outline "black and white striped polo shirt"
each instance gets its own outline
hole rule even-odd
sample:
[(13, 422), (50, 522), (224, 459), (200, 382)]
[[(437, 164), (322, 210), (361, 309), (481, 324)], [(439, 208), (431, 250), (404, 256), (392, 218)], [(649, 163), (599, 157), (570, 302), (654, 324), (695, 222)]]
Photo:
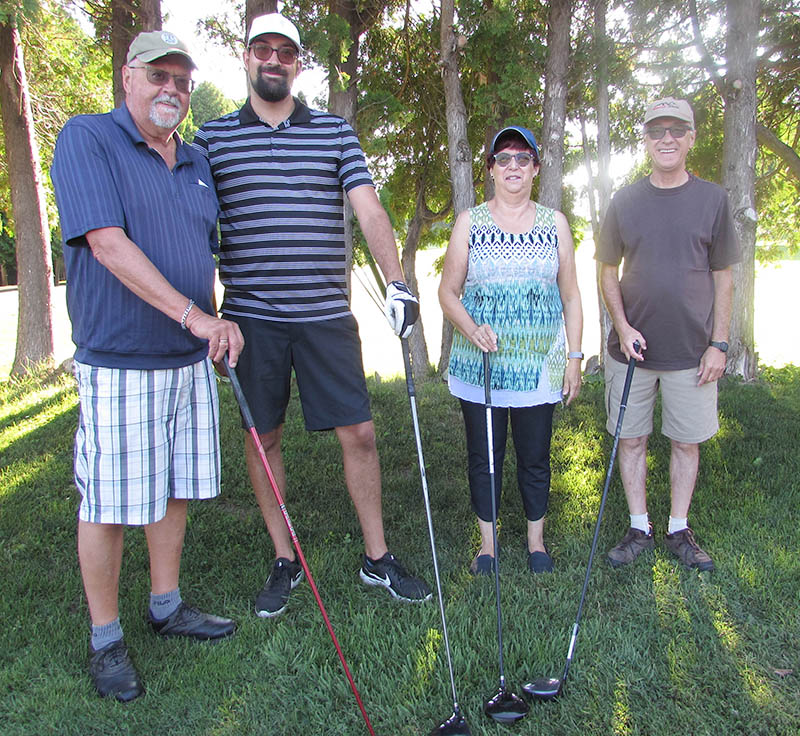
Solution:
[(203, 125), (193, 141), (210, 162), (221, 208), (220, 224), (222, 241), (218, 274), (226, 290), (222, 310), (226, 314), (281, 321), (314, 321), (340, 317), (350, 314), (347, 296), (342, 192), (373, 183), (355, 132), (343, 118), (307, 107), (295, 98), (295, 110), (287, 120), (274, 128), (259, 119), (248, 100), (240, 110)]

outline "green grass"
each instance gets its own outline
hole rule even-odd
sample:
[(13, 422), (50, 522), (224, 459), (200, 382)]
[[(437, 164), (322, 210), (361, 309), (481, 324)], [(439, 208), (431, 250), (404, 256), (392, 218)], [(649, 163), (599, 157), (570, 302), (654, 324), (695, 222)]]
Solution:
[[(482, 702), (497, 689), (498, 673), (493, 580), (471, 578), (466, 572), (478, 535), (468, 502), (463, 431), (457, 406), (439, 381), (418, 386), (418, 403), (458, 691), (474, 734), (599, 734), (657, 736), (795, 736), (800, 728), (800, 600), (798, 442), (800, 435), (800, 368), (768, 369), (757, 384), (725, 383), (720, 395), (721, 432), (703, 447), (699, 482), (691, 517), (699, 538), (716, 559), (717, 572), (703, 576), (681, 569), (660, 543), (632, 567), (615, 571), (597, 557), (566, 695), (556, 703), (534, 705), (526, 720), (514, 727), (497, 726), (482, 714)], [(222, 386), (224, 488), (220, 499), (190, 506), (181, 591), (193, 604), (238, 619), (236, 637), (214, 645), (158, 640), (147, 629), (145, 613), (149, 582), (142, 530), (128, 530), (122, 574), (121, 613), (127, 640), (147, 686), (147, 695), (128, 706), (96, 698), (84, 669), (89, 623), (75, 552), (76, 493), (71, 477), (71, 449), (78, 404), (70, 377), (0, 382), (0, 730), (4, 735), (175, 734), (214, 736), (305, 734), (356, 735), (367, 733), (307, 583), (296, 589), (288, 613), (274, 621), (255, 618), (251, 601), (268, 571), (272, 552), (246, 478), (238, 415), (229, 386)], [(343, 483), (338, 445), (333, 434), (306, 434), (297, 402), (292, 400), (285, 435), (289, 512), (376, 732), (385, 736), (425, 734), (450, 713), (451, 696), (436, 604), (402, 605), (357, 581), (362, 538)], [(589, 378), (578, 404), (557, 414), (553, 446), (553, 486), (547, 536), (558, 571), (534, 578), (525, 571), (524, 520), (509, 456), (501, 519), (505, 668), (512, 689), (539, 676), (560, 676), (581, 588), (611, 442), (604, 430), (601, 383)], [(370, 384), (384, 478), (384, 513), (390, 547), (410, 568), (434, 582), (405, 384), (398, 380)], [(661, 538), (668, 513), (668, 442), (656, 435), (650, 444), (650, 511)], [(628, 516), (616, 474), (601, 531), (601, 554), (623, 534)]]

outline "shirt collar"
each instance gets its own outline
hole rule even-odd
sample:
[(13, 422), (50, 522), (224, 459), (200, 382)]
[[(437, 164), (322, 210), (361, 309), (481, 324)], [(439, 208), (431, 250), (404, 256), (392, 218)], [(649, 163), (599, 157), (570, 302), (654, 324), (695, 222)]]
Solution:
[[(283, 121), (278, 127), (282, 126), (289, 127), (293, 125), (310, 122), (310, 112), (308, 107), (300, 101), (297, 97), (293, 97), (295, 107), (292, 113), (287, 120)], [(261, 122), (259, 116), (254, 112), (249, 96), (239, 112), (240, 124), (249, 124)]]
[[(138, 128), (133, 120), (127, 105), (123, 102), (120, 106), (112, 110), (111, 114), (113, 121), (128, 134), (134, 144), (139, 144), (148, 145)], [(176, 160), (177, 164), (185, 163), (190, 160), (188, 153), (188, 149), (183, 142), (176, 130), (173, 134), (176, 143)]]

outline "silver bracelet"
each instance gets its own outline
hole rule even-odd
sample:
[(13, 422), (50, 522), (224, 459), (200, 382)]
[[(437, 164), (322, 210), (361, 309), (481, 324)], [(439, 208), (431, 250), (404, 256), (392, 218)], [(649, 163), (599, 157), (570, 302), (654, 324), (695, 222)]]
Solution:
[(583, 352), (569, 352), (568, 355), (568, 359), (578, 359), (583, 360), (584, 356)]
[(185, 330), (187, 329), (186, 320), (192, 308), (195, 304), (195, 301), (190, 298), (187, 306), (183, 313), (180, 323), (182, 329)]

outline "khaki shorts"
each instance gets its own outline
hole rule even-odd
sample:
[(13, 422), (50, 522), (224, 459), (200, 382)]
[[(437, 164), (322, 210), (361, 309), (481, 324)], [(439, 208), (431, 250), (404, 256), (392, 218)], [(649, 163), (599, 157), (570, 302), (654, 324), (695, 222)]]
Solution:
[[(719, 429), (717, 410), (717, 382), (711, 382), (697, 387), (697, 368), (681, 370), (661, 371), (642, 368), (639, 363), (634, 373), (620, 438), (635, 438), (651, 434), (653, 429), (653, 414), (659, 387), (662, 398), (662, 434), (675, 441), (690, 444), (700, 443), (712, 437)], [(609, 356), (605, 365), (605, 394), (608, 433), (615, 433), (627, 366)]]

